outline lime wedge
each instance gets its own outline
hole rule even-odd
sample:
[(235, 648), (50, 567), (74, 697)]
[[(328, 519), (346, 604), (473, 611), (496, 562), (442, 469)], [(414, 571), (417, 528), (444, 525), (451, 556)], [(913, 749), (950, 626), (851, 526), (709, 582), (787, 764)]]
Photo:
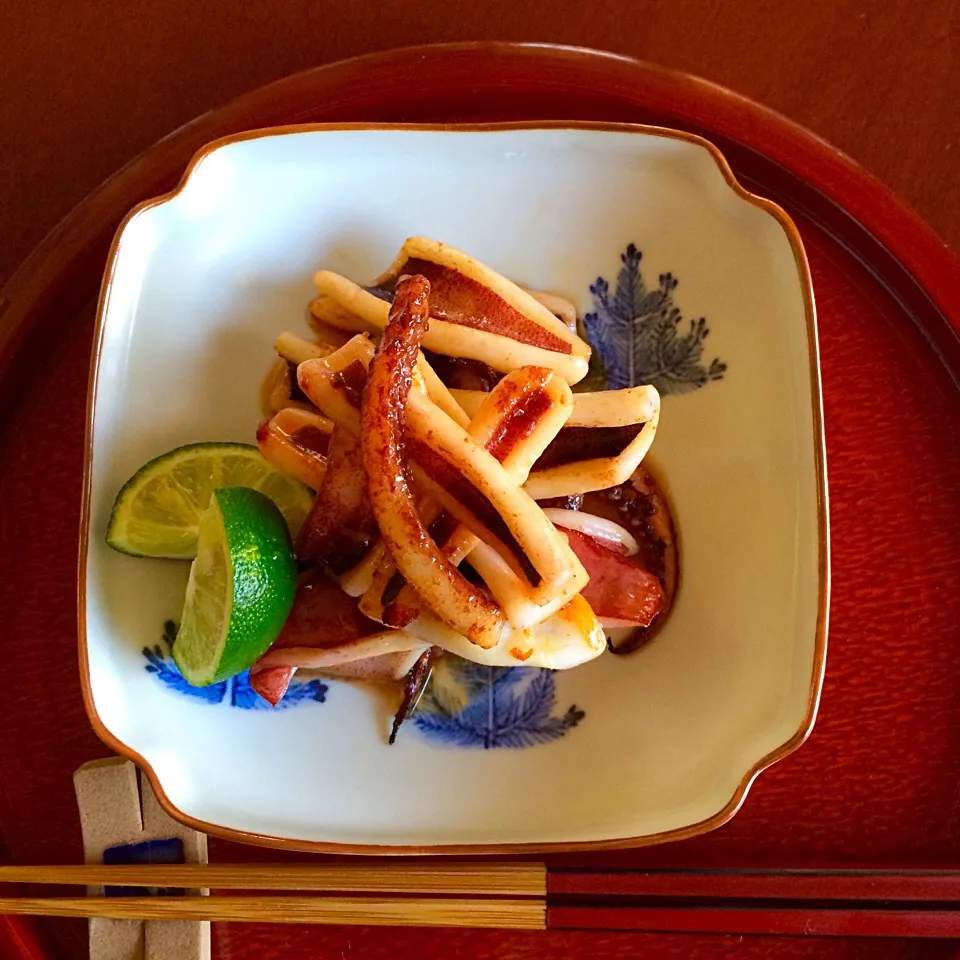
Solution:
[(276, 503), (287, 522), (291, 535), (295, 536), (311, 507), (313, 494), (309, 488), (273, 467), (255, 446), (237, 443), (198, 443), (180, 447), (146, 463), (121, 489), (115, 501), (106, 536), (107, 543), (118, 551), (135, 556), (177, 559), (190, 559), (196, 556), (200, 517), (209, 505), (214, 488), (248, 487), (262, 492)]
[(240, 487), (214, 490), (209, 507), (200, 518), (197, 555), (192, 564), (180, 626), (173, 648), (173, 656), (184, 678), (195, 687), (222, 681), (248, 668), (270, 647), (282, 628), (292, 606), (296, 583), (296, 564), (285, 520), (273, 502), (255, 490)]

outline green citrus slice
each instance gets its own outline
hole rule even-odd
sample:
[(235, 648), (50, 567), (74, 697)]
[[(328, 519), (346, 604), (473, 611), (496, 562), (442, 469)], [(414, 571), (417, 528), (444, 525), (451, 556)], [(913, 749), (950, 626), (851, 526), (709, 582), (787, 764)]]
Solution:
[(116, 499), (107, 530), (107, 543), (118, 551), (136, 556), (175, 559), (190, 559), (196, 556), (201, 513), (207, 509), (215, 488), (247, 487), (260, 491), (275, 502), (285, 518), (292, 536), (296, 535), (312, 504), (313, 492), (303, 484), (273, 467), (253, 445), (235, 443), (198, 443), (180, 447), (147, 463), (123, 486)]
[(291, 609), (295, 592), (297, 571), (287, 524), (274, 502), (255, 490), (240, 487), (214, 490), (209, 506), (200, 519), (197, 555), (192, 565), (179, 629), (173, 648), (173, 656), (186, 681), (199, 687), (224, 680), (252, 666), (276, 639)]

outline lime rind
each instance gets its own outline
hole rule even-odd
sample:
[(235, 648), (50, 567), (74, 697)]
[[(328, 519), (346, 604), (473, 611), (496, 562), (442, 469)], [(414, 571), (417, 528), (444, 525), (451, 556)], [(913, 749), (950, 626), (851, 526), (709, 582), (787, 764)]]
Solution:
[(132, 556), (191, 560), (196, 554), (201, 513), (206, 509), (214, 489), (222, 487), (249, 487), (266, 493), (281, 509), (292, 535), (296, 535), (312, 504), (313, 494), (308, 487), (273, 467), (253, 445), (227, 442), (206, 442), (182, 446), (148, 462), (129, 479), (117, 496), (108, 525), (106, 540), (112, 548)]
[(187, 682), (200, 686), (225, 680), (251, 667), (278, 637), (292, 606), (296, 584), (296, 565), (286, 521), (274, 503), (259, 491), (240, 487), (214, 490), (210, 506), (201, 519), (198, 552), (191, 571), (180, 627), (173, 649), (174, 658)]
[(191, 685), (202, 686), (213, 682), (226, 645), (233, 601), (233, 572), (221, 510), (218, 503), (212, 503), (201, 518), (197, 556), (192, 564), (177, 639), (172, 652), (182, 675)]

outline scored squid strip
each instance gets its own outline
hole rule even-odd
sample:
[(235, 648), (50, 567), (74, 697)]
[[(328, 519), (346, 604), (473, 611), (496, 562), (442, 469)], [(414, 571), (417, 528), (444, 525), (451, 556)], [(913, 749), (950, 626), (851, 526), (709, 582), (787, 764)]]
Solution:
[(364, 557), (355, 565), (339, 576), (339, 582), (344, 592), (353, 597), (359, 598), (371, 589), (375, 575), (380, 567), (389, 557), (389, 552), (382, 540), (377, 540)]
[[(645, 385), (629, 388), (579, 393), (574, 394), (572, 411), (564, 429), (576, 427), (598, 428), (609, 427), (627, 427), (646, 422), (653, 418), (660, 408), (659, 392), (652, 386)], [(469, 417), (474, 417), (487, 398), (489, 393), (479, 390), (450, 389), (452, 396)]]
[(361, 394), (366, 382), (367, 371), (376, 350), (370, 339), (363, 335), (357, 335), (328, 357), (306, 361), (298, 367), (298, 382), (300, 387), (313, 403), (335, 423), (357, 437), (360, 433), (360, 410)]
[[(506, 624), (499, 642), (491, 648), (481, 648), (425, 610), (404, 630), (387, 630), (371, 635), (342, 640), (332, 646), (290, 646), (270, 649), (258, 662), (256, 671), (306, 670), (315, 670), (327, 675), (354, 676), (364, 674), (348, 668), (354, 664), (380, 664), (393, 657), (392, 663), (407, 666), (430, 647), (436, 647), (476, 663), (497, 667), (522, 665), (550, 669), (566, 669), (593, 660), (605, 651), (606, 639), (599, 621), (586, 601), (578, 595), (546, 621), (530, 629), (521, 630)], [(397, 680), (407, 670), (393, 666), (391, 672)]]
[(261, 404), (264, 415), (269, 419), (285, 408), (295, 408), (308, 411), (316, 412), (316, 408), (308, 401), (299, 389), (296, 378), (296, 366), (279, 356), (270, 369), (261, 386)]
[(550, 350), (590, 357), (590, 347), (530, 293), (462, 250), (424, 236), (413, 236), (405, 241), (393, 263), (374, 283), (381, 289), (390, 289), (398, 276), (417, 272), (431, 281), (431, 313), (434, 320), (448, 313), (461, 323), (498, 326), (519, 335), (524, 342), (550, 344)]
[(471, 419), (457, 402), (448, 388), (422, 354), (419, 353), (416, 371), (422, 380), (427, 396), (456, 423), (463, 428), (468, 428)]
[[(378, 337), (384, 325), (366, 319), (366, 313), (357, 312), (344, 304), (349, 301), (348, 292), (352, 294), (354, 285), (359, 291), (364, 289), (347, 280), (351, 287), (344, 286), (341, 290), (337, 281), (338, 298), (322, 293), (310, 302), (310, 315), (313, 321), (328, 327), (354, 334), (363, 333)], [(331, 274), (331, 279), (325, 276), (324, 283), (334, 284), (332, 277), (342, 278), (336, 274)], [(314, 276), (315, 283), (319, 273)], [(373, 297), (368, 291), (362, 291)], [(387, 313), (390, 308), (387, 303)]]
[(296, 546), (297, 558), (302, 561), (314, 561), (336, 572), (366, 553), (379, 532), (367, 495), (366, 475), (361, 461), (359, 440), (349, 431), (338, 425), (334, 428), (330, 441), (326, 474), (315, 501), (300, 531)]
[(533, 290), (521, 287), (527, 293), (545, 307), (573, 333), (577, 332), (577, 312), (573, 303), (565, 298), (545, 291)]
[(526, 491), (515, 484), (497, 459), (488, 451), (474, 442), (466, 432), (440, 413), (426, 397), (412, 391), (407, 409), (407, 448), (411, 457), (421, 469), (415, 474), (422, 487), (481, 539), (490, 544), (529, 581), (534, 602), (545, 603), (563, 591), (578, 592), (588, 581), (586, 572), (565, 540)]
[[(378, 332), (378, 327), (342, 306), (335, 299), (321, 294), (310, 303), (310, 315), (322, 324), (336, 329), (354, 332)], [(577, 313), (575, 305), (568, 299), (548, 292), (529, 289), (521, 286), (522, 290), (548, 310), (573, 334), (577, 334)]]
[[(326, 413), (333, 421), (358, 435), (360, 396), (366, 383), (367, 371), (375, 352), (375, 346), (367, 336), (361, 334), (354, 337), (343, 346), (326, 357), (305, 362), (298, 367), (298, 384), (315, 405)], [(464, 427), (469, 423), (469, 418), (453, 397), (450, 391), (425, 359), (419, 352), (414, 374), (415, 385), (455, 422)]]
[[(508, 475), (518, 485), (524, 482), (531, 467), (560, 429), (570, 412), (572, 395), (565, 381), (548, 368), (526, 367), (506, 375), (486, 397), (486, 401), (466, 430), (475, 443), (486, 448), (502, 463)], [(404, 584), (395, 598), (388, 598), (388, 610), (384, 611), (384, 591), (389, 589), (396, 567), (387, 555), (379, 565), (360, 602), (360, 608), (368, 616), (394, 626), (401, 626), (417, 615), (419, 604), (415, 592), (409, 584)], [(442, 541), (442, 549), (452, 564), (458, 565), (479, 541), (466, 526), (456, 525)], [(420, 511), (426, 525), (430, 525), (438, 518), (441, 509), (437, 506), (433, 511)]]
[(503, 618), (498, 606), (451, 565), (429, 535), (416, 509), (401, 448), (405, 446), (404, 417), (418, 398), (431, 406), (440, 420), (463, 432), (454, 422), (411, 385), (411, 377), (429, 318), (429, 283), (420, 276), (399, 280), (389, 321), (370, 369), (361, 404), (361, 454), (368, 481), (369, 498), (381, 533), (399, 569), (439, 619), (483, 648), (497, 645), (503, 631)]
[[(574, 427), (562, 432), (548, 449), (529, 476), (524, 488), (535, 500), (542, 500), (580, 494), (611, 488), (626, 482), (638, 468), (653, 442), (659, 422), (660, 408), (659, 395), (654, 387), (648, 387), (652, 409), (648, 419), (640, 425), (591, 428), (587, 427)], [(611, 449), (611, 454), (579, 459), (578, 455), (593, 447), (606, 454), (605, 448)], [(562, 462), (564, 455), (572, 457), (568, 462)]]
[(320, 343), (307, 340), (289, 331), (283, 331), (274, 342), (274, 350), (282, 358), (296, 365), (310, 359), (321, 358), (329, 355), (335, 351), (335, 347), (325, 343)]
[(567, 669), (587, 662), (601, 655), (606, 648), (606, 639), (599, 621), (589, 604), (578, 594), (546, 620), (528, 629), (520, 629), (506, 623), (500, 642), (492, 648), (481, 649), (425, 611), (405, 628), (405, 632), (464, 659), (494, 667), (522, 665), (550, 669)]
[[(574, 594), (586, 584), (588, 576), (565, 540), (525, 491), (512, 481), (497, 459), (478, 444), (420, 391), (412, 390), (407, 400), (406, 445), (413, 463), (413, 475), (418, 484), (476, 536), (493, 547), (513, 567), (519, 579), (529, 584), (531, 609), (548, 604), (555, 610), (559, 598)], [(298, 373), (301, 387), (315, 404), (340, 425), (359, 432), (359, 418), (355, 407), (362, 392), (363, 365), (373, 348), (364, 336), (358, 336), (330, 357), (302, 364)]]
[[(587, 374), (589, 349), (586, 356), (579, 353), (561, 353), (518, 341), (508, 336), (435, 318), (424, 337), (423, 348), (447, 356), (478, 360), (501, 372), (507, 372), (525, 365), (550, 366), (572, 385)], [(342, 276), (328, 271), (319, 271), (313, 279), (322, 296), (331, 299), (343, 308), (343, 312), (326, 311), (320, 319), (335, 327), (349, 313), (360, 320), (350, 320), (341, 328), (355, 331), (384, 330), (389, 314), (389, 303)]]
[(606, 641), (598, 619), (585, 599), (578, 595), (547, 621), (530, 629), (517, 629), (506, 623), (498, 644), (484, 649), (444, 623), (428, 610), (422, 610), (416, 619), (403, 630), (385, 630), (360, 615), (355, 602), (321, 572), (308, 574), (300, 585), (291, 615), (279, 639), (255, 666), (250, 678), (263, 677), (263, 687), (272, 688), (276, 702), (296, 669), (315, 670), (331, 676), (370, 676), (372, 672), (381, 679), (398, 679), (429, 647), (437, 647), (472, 661), (493, 666), (525, 665), (555, 669), (572, 667), (601, 655)]
[(263, 456), (275, 466), (316, 490), (322, 486), (327, 471), (329, 446), (334, 424), (330, 419), (318, 413), (295, 407), (287, 407), (279, 411), (270, 419), (260, 424), (257, 431), (258, 446)]
[[(575, 394), (571, 416), (553, 444), (545, 451), (525, 485), (525, 489), (537, 500), (568, 496), (617, 486), (629, 479), (642, 461), (654, 439), (658, 426), (661, 396), (653, 386), (645, 385), (619, 390)], [(452, 390), (452, 395), (469, 416), (477, 411), (487, 395), (480, 391)]]
[(361, 660), (397, 653), (422, 652), (431, 645), (405, 631), (392, 629), (346, 641), (332, 647), (287, 647), (271, 648), (258, 662), (262, 667), (281, 666), (294, 667), (301, 669), (325, 670)]

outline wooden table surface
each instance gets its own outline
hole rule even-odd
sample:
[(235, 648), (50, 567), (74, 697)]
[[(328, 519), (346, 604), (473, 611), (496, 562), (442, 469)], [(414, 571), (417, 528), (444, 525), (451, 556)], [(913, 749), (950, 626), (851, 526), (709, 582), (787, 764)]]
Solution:
[[(772, 0), (614, 0), (604, 3), (494, 0), (477, 5), (440, 0), (360, 0), (336, 6), (305, 0), (150, 0), (99, 0), (87, 4), (0, 0), (0, 272), (0, 285), (55, 223), (114, 170), (179, 125), (243, 92), (293, 72), (349, 56), (409, 44), (470, 39), (534, 40), (591, 46), (649, 60), (706, 77), (776, 108), (845, 150), (912, 204), (956, 251), (960, 249), (960, 0), (838, 0), (803, 4)], [(547, 935), (366, 930), (318, 932), (307, 929), (228, 926), (217, 930), (221, 957), (255, 941), (267, 956), (414, 957), (439, 951), (448, 956), (534, 958), (661, 956), (853, 957), (952, 956), (956, 947), (943, 943), (917, 949), (898, 942), (781, 940), (615, 934), (557, 933)], [(58, 940), (64, 956), (81, 956), (83, 928), (75, 924)]]
[(293, 72), (354, 55), (404, 45), (468, 39), (543, 41), (596, 47), (652, 61), (703, 76), (760, 101), (802, 123), (853, 156), (915, 207), (956, 251), (960, 243), (960, 0), (812, 0), (608, 0), (604, 3), (545, 0), (469, 2), (462, 0), (359, 0), (338, 4), (301, 0), (98, 0), (94, 3), (0, 0), (0, 170), (0, 285), (40, 239), (69, 209), (126, 161), (181, 124), (243, 92)]

